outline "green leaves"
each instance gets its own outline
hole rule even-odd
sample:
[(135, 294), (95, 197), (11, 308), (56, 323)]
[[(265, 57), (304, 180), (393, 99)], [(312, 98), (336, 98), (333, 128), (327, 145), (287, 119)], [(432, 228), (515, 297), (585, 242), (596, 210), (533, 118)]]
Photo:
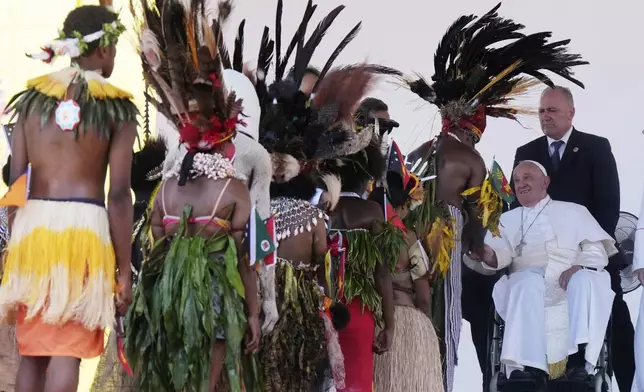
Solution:
[[(207, 388), (210, 373), (211, 351), (216, 338), (216, 325), (224, 329), (226, 341), (226, 353), (224, 365), (231, 392), (242, 392), (242, 343), (246, 325), (243, 299), (239, 293), (243, 288), (237, 268), (236, 248), (231, 236), (221, 235), (212, 238), (192, 237), (186, 234), (186, 221), (191, 213), (191, 207), (185, 207), (179, 231), (170, 244), (166, 241), (158, 241), (146, 255), (146, 261), (142, 268), (139, 284), (134, 295), (134, 304), (130, 309), (127, 316), (126, 350), (134, 368), (142, 374), (140, 392), (175, 391), (200, 392)], [(250, 377), (257, 372), (251, 366), (257, 366), (252, 359), (245, 359), (250, 368), (243, 374)]]

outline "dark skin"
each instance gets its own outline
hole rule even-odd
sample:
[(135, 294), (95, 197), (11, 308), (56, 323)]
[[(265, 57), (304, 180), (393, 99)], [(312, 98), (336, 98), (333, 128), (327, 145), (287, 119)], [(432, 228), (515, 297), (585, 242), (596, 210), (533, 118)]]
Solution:
[[(384, 216), (381, 206), (375, 202), (352, 197), (341, 197), (331, 216), (332, 225), (333, 229), (347, 230), (356, 229), (363, 229), (368, 230), (375, 235), (381, 231), (384, 220)], [(393, 340), (394, 326), (394, 298), (391, 274), (385, 265), (381, 264), (376, 269), (374, 273), (374, 277), (376, 285), (376, 290), (382, 299), (383, 315), (385, 327), (378, 335), (374, 344), (374, 352), (378, 354), (382, 354), (390, 349)], [(361, 193), (366, 188), (365, 184), (357, 193)]]
[[(420, 310), (425, 314), (429, 313), (431, 303), (430, 299), (431, 295), (430, 288), (430, 276), (428, 273), (426, 276), (413, 282), (413, 295), (407, 291), (397, 290), (394, 284), (393, 289), (394, 301), (396, 305), (410, 306), (414, 306)], [(405, 270), (410, 267), (411, 259), (409, 253), (409, 249), (419, 240), (413, 231), (408, 231), (405, 236), (406, 247), (402, 249), (398, 261), (397, 270)], [(408, 213), (407, 205), (402, 207), (396, 208), (396, 212), (401, 219), (404, 219)]]
[[(10, 178), (12, 183), (25, 172), (30, 162), (32, 167), (30, 197), (55, 199), (86, 198), (102, 201), (106, 199), (104, 188), (108, 164), (110, 168), (110, 180), (107, 198), (109, 224), (118, 270), (118, 282), (120, 290), (116, 298), (117, 313), (124, 316), (132, 300), (131, 245), (133, 210), (130, 189), (130, 174), (132, 158), (132, 150), (137, 131), (135, 123), (115, 124), (111, 139), (99, 138), (97, 130), (88, 129), (76, 139), (72, 132), (62, 132), (52, 117), (42, 128), (40, 121), (41, 113), (35, 112), (29, 117), (19, 118), (12, 136), (12, 160)], [(22, 357), (16, 383), (16, 391), (76, 392), (78, 383), (80, 359), (68, 357)], [(114, 67), (115, 46), (96, 49), (91, 55), (74, 60), (83, 70), (100, 70), (104, 77), (109, 77)], [(76, 86), (71, 85), (67, 95), (72, 97)], [(10, 225), (16, 211), (13, 207), (10, 211)], [(47, 379), (46, 372), (51, 376)]]
[(295, 266), (300, 262), (307, 264), (317, 265), (318, 283), (323, 286), (328, 296), (329, 290), (325, 277), (324, 258), (328, 250), (326, 239), (327, 230), (323, 219), (319, 219), (317, 225), (309, 232), (305, 231), (304, 233), (282, 240), (279, 244), (279, 257), (292, 261)]
[[(448, 135), (443, 135), (439, 140), (437, 148), (437, 179), (436, 198), (467, 212), (467, 223), (463, 232), (463, 249), (480, 250), (483, 246), (485, 232), (481, 223), (475, 201), (480, 196), (478, 192), (468, 197), (469, 203), (464, 203), (461, 193), (472, 187), (480, 187), (485, 179), (487, 173), (484, 160), (476, 151), (474, 147), (475, 143), (473, 133), (454, 129), (452, 133), (462, 141), (460, 141)], [(424, 157), (429, 149), (429, 142), (424, 144), (409, 154), (408, 161), (413, 162), (418, 159)]]
[[(261, 336), (259, 318), (259, 307), (255, 273), (243, 256), (245, 252), (242, 242), (243, 232), (250, 215), (251, 207), (248, 189), (244, 183), (235, 179), (231, 179), (214, 213), (214, 217), (230, 221), (231, 232), (235, 242), (239, 256), (238, 269), (246, 292), (245, 301), (248, 325), (248, 329), (245, 339), (245, 348), (247, 353), (258, 351)], [(183, 186), (178, 186), (176, 177), (169, 179), (163, 186), (166, 214), (177, 216), (181, 216), (185, 205), (193, 206), (192, 216), (212, 216), (215, 204), (227, 181), (223, 179), (213, 181), (204, 176), (189, 181)], [(164, 215), (160, 190), (154, 202), (151, 218), (151, 226), (153, 237), (157, 239), (174, 235), (179, 228), (179, 224), (171, 224), (164, 227), (163, 220)], [(217, 340), (212, 347), (209, 389), (212, 392), (220, 382), (226, 348), (224, 340)], [(209, 238), (223, 230), (215, 226), (189, 222), (187, 230), (189, 235), (198, 236)]]

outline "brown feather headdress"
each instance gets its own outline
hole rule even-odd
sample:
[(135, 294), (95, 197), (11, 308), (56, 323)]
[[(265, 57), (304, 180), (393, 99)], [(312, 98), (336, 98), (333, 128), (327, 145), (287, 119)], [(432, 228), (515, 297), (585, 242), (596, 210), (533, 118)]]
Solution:
[[(134, 13), (135, 21), (140, 21), (142, 27), (139, 33), (141, 56), (145, 81), (154, 90), (156, 97), (150, 96), (145, 97), (166, 117), (171, 120), (179, 131), (181, 142), (185, 144), (188, 150), (184, 163), (187, 171), (190, 166), (195, 153), (213, 151), (231, 140), (235, 133), (236, 125), (241, 122), (241, 101), (236, 98), (234, 92), (228, 92), (223, 84), (222, 65), (219, 53), (219, 28), (231, 12), (232, 6), (230, 1), (221, 1), (219, 20), (207, 22), (203, 0), (141, 0), (139, 11), (132, 3), (130, 8)], [(180, 178), (180, 183), (184, 182), (185, 178)]]

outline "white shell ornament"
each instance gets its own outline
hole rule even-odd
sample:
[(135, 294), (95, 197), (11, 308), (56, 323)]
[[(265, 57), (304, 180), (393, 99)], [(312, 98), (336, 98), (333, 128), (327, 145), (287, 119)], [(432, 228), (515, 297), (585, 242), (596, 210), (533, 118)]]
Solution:
[(55, 112), (55, 120), (57, 125), (64, 131), (69, 132), (74, 130), (80, 121), (80, 107), (77, 102), (72, 99), (68, 99), (70, 100), (61, 101), (58, 106)]

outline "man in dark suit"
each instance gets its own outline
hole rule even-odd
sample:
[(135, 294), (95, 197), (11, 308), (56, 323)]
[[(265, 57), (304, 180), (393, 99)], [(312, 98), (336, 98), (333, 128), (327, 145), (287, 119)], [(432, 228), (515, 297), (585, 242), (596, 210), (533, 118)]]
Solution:
[[(575, 112), (573, 96), (569, 89), (563, 87), (547, 88), (541, 96), (539, 112), (541, 126), (545, 135), (516, 149), (514, 168), (523, 160), (533, 160), (542, 164), (546, 169), (551, 180), (548, 193), (555, 200), (578, 203), (585, 206), (609, 235), (614, 236), (620, 209), (620, 188), (617, 168), (609, 141), (605, 138), (581, 132), (575, 129), (572, 124)], [(616, 294), (613, 306), (612, 319), (612, 354), (613, 366), (620, 391), (630, 392), (634, 375), (634, 330), (627, 305), (623, 299), (619, 273), (621, 254), (612, 257), (606, 269), (611, 274), (611, 285)], [(584, 360), (581, 352), (568, 359), (571, 367), (584, 366)]]

